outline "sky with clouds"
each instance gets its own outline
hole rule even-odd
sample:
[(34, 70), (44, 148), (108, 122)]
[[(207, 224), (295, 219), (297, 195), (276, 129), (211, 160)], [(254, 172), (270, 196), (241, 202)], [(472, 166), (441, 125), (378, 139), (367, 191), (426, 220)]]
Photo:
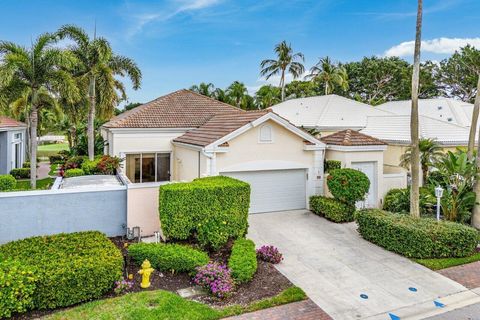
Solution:
[[(412, 0), (165, 0), (161, 1), (145, 0), (90, 0), (76, 1), (54, 0), (0, 0), (0, 39), (27, 45), (42, 32), (55, 30), (62, 25), (67, 23), (79, 25), (92, 34), (96, 22), (97, 34), (109, 39), (116, 52), (134, 59), (139, 65), (143, 73), (142, 87), (139, 91), (128, 90), (129, 100), (133, 102), (145, 102), (172, 91), (202, 82), (211, 82), (220, 87), (225, 87), (235, 80), (242, 81), (252, 90), (264, 83), (259, 77), (259, 64), (262, 59), (273, 58), (273, 46), (284, 39), (291, 44), (294, 50), (303, 52), (305, 56), (305, 66), (309, 68), (318, 61), (318, 57), (329, 56), (335, 61), (347, 62), (374, 55), (386, 56), (399, 55), (410, 61), (415, 30), (416, 1)], [(424, 0), (423, 59), (441, 60), (459, 47), (469, 43), (480, 48), (480, 0)]]

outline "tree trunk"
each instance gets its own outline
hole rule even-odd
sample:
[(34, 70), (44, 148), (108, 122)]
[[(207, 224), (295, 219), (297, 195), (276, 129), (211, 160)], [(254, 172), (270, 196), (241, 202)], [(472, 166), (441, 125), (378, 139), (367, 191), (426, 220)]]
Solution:
[(89, 108), (87, 128), (88, 150), (88, 154), (89, 160), (93, 161), (94, 159), (95, 130), (94, 126), (95, 114), (96, 103), (95, 90), (95, 77), (92, 76), (90, 79), (89, 90), (89, 101), (90, 103)]
[(38, 108), (34, 102), (31, 109), (31, 118), (30, 135), (31, 139), (30, 144), (30, 176), (31, 174), (30, 180), (31, 188), (36, 189), (37, 164), (37, 137), (38, 115)]
[(281, 101), (283, 102), (285, 99), (285, 70), (282, 70), (281, 78), (280, 82), (281, 90)]
[(428, 166), (423, 166), (422, 164), (422, 186), (426, 185), (428, 176)]
[(411, 161), (412, 181), (410, 199), (410, 214), (414, 217), (420, 217), (419, 198), (419, 170), (420, 165), (419, 138), (418, 107), (419, 76), (420, 72), (420, 55), (421, 39), (422, 17), (422, 12), (423, 0), (418, 0), (418, 5), (416, 25), (416, 33), (415, 42), (414, 59), (412, 81), (412, 94), (411, 117), (410, 125), (411, 127)]
[(477, 131), (476, 130), (477, 128), (478, 118), (480, 110), (480, 73), (479, 75), (477, 85), (477, 91), (473, 110), (472, 115), (472, 119), (469, 136), (468, 147), (467, 155), (469, 160), (473, 159), (473, 154), (475, 142), (476, 135)]
[[(474, 228), (480, 229), (480, 206), (479, 201), (480, 203), (480, 182), (478, 177), (476, 177), (474, 187), (474, 191), (476, 194), (476, 201), (473, 209), (471, 223)], [(475, 118), (475, 109), (477, 109), (477, 116), (478, 114), (478, 110), (480, 106), (480, 75), (479, 80), (477, 86), (477, 92), (474, 104), (474, 111), (473, 115)], [(477, 148), (476, 163), (477, 167), (477, 171), (480, 172), (480, 143), (478, 143)], [(474, 120), (472, 118), (472, 126)]]

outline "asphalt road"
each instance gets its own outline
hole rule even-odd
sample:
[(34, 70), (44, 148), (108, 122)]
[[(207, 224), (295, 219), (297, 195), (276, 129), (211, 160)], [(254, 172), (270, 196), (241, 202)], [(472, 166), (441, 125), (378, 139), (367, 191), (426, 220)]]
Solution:
[(436, 316), (428, 318), (424, 320), (480, 320), (480, 304), (474, 304), (463, 308), (452, 311)]

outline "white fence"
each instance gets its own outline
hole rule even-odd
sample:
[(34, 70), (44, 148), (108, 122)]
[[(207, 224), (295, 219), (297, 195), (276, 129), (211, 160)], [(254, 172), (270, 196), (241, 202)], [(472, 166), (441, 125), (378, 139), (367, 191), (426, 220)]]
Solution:
[(397, 188), (406, 188), (407, 186), (407, 176), (406, 172), (402, 172), (404, 173), (398, 173), (384, 174), (383, 177), (383, 189), (382, 199), (389, 190)]

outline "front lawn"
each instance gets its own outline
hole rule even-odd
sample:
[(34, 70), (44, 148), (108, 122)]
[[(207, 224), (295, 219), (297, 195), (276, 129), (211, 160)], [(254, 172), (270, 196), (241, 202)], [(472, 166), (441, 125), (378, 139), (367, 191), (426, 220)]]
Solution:
[[(43, 179), (37, 180), (37, 189), (35, 190), (45, 190), (50, 189), (53, 184), (55, 179), (49, 177)], [(17, 180), (16, 188), (11, 191), (22, 191), (31, 190), (30, 184), (30, 180)]]
[(140, 319), (144, 320), (155, 319), (183, 319), (187, 320), (206, 319), (220, 319), (226, 317), (254, 311), (288, 303), (299, 301), (306, 299), (305, 293), (299, 287), (291, 287), (274, 297), (255, 302), (246, 306), (235, 305), (220, 309), (216, 309), (201, 303), (184, 299), (173, 293), (162, 290), (140, 292), (127, 294), (120, 297), (90, 302), (68, 310), (55, 313), (42, 319), (67, 319), (71, 320), (98, 319), (106, 320), (113, 319)]
[(69, 148), (68, 143), (56, 143), (54, 144), (47, 144), (39, 145), (37, 151), (37, 156), (40, 157), (47, 157), (58, 154), (61, 151), (65, 150), (69, 150)]
[(474, 262), (480, 261), (480, 252), (468, 257), (456, 258), (429, 259), (415, 259), (416, 262), (432, 270), (438, 270), (456, 266)]

